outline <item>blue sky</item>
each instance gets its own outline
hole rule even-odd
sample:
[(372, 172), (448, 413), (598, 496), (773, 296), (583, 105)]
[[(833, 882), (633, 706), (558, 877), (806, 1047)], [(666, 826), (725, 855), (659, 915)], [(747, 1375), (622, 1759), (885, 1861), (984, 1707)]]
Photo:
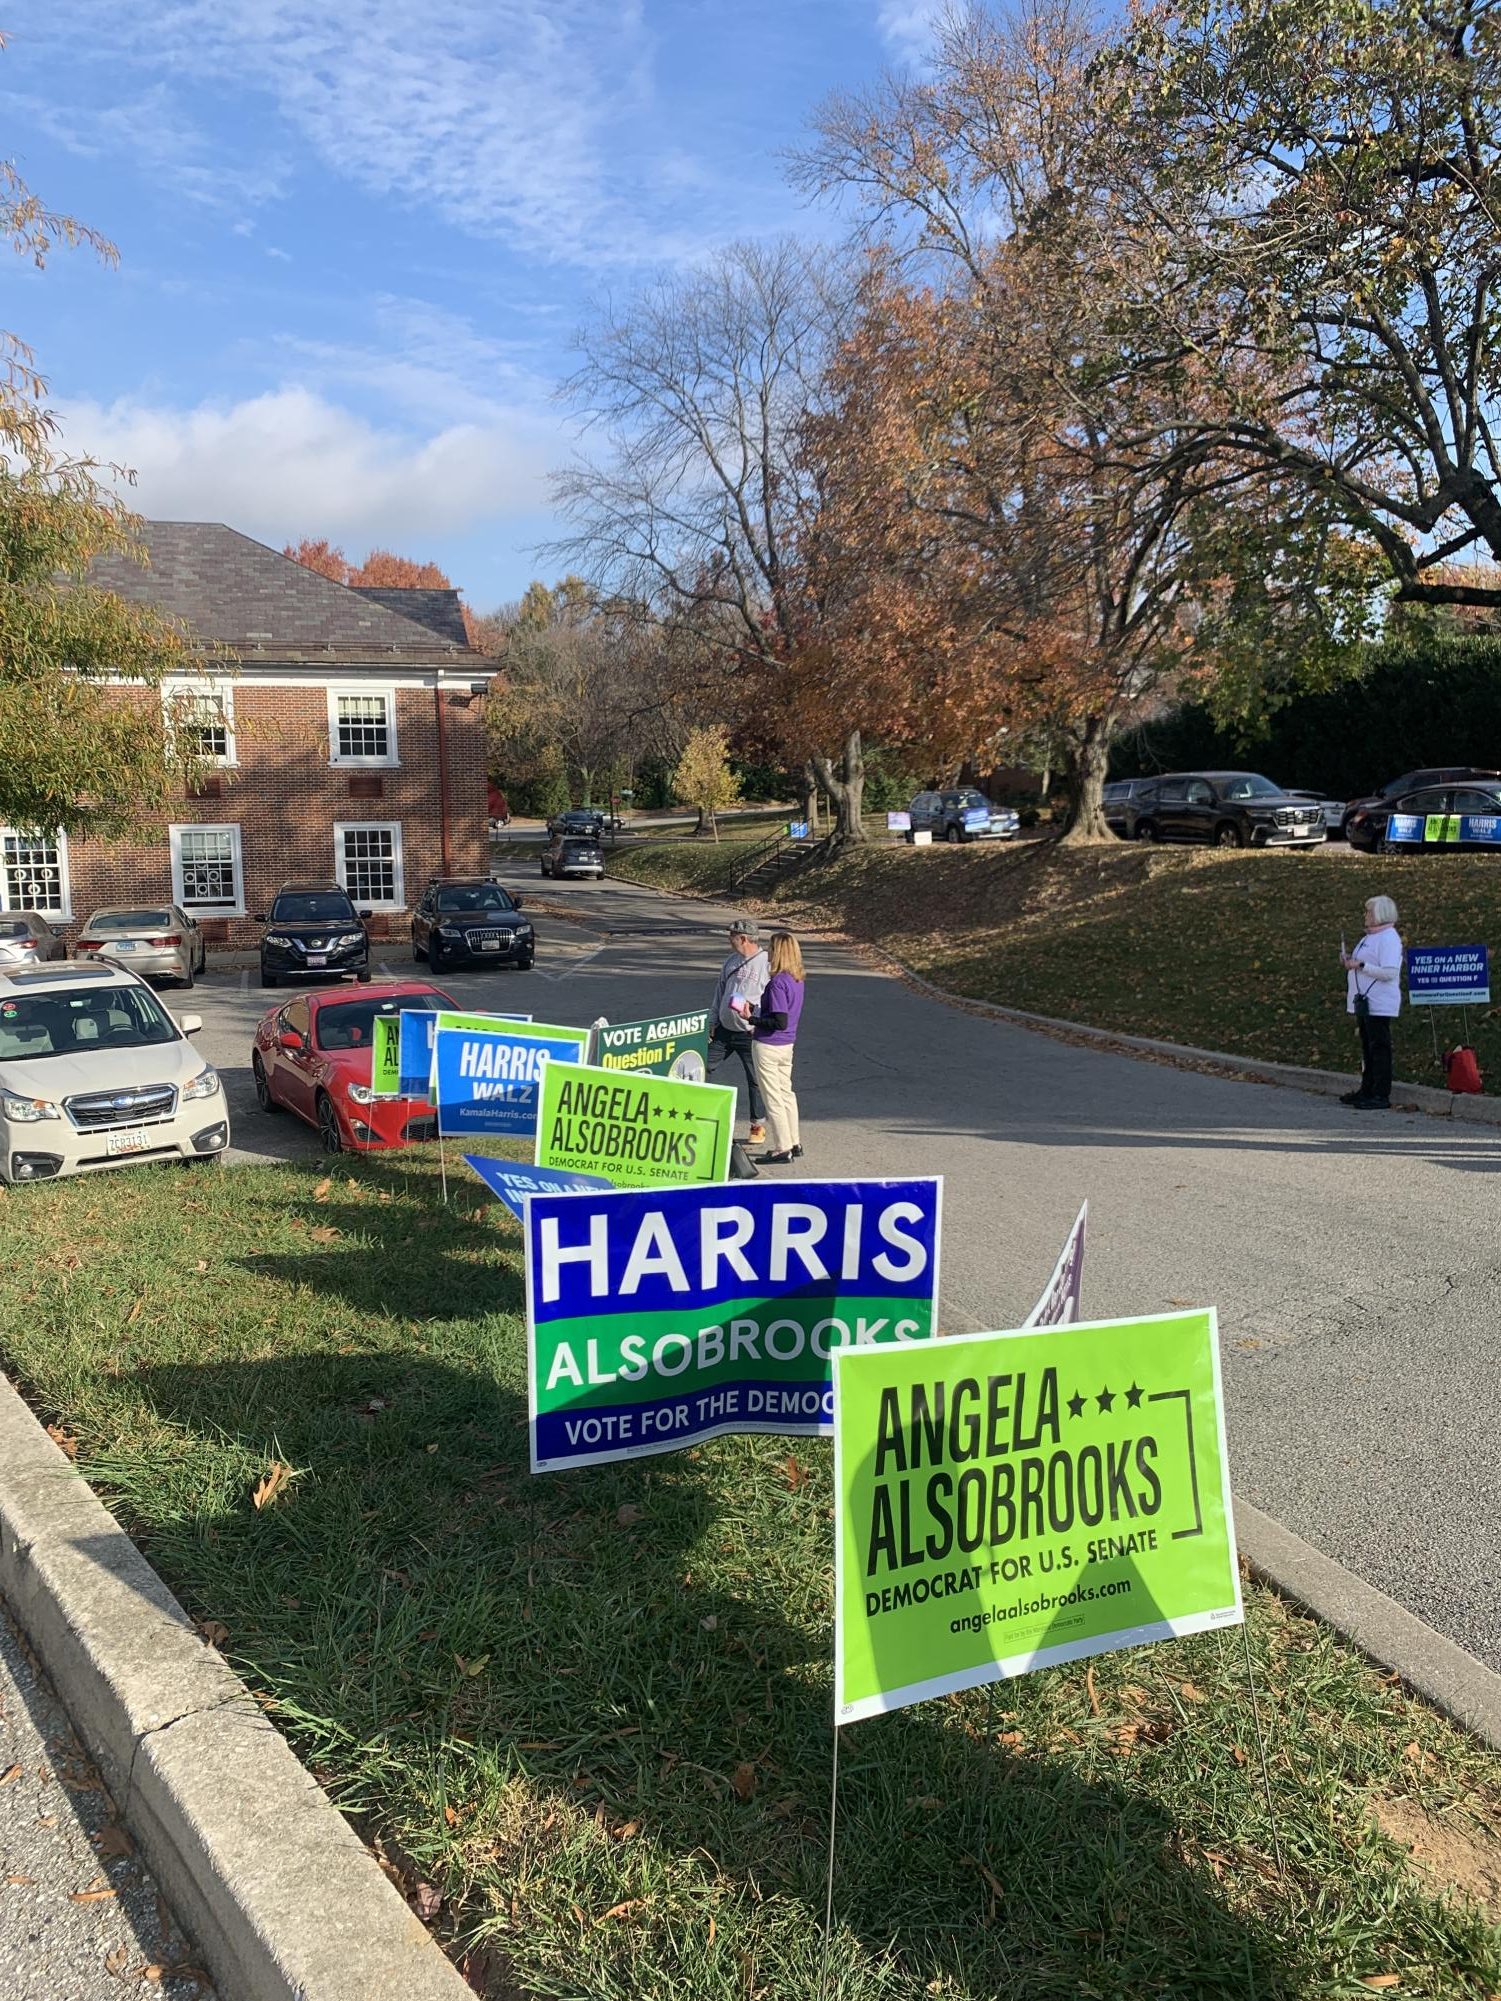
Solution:
[(806, 211), (785, 184), (780, 158), (828, 90), (867, 84), (886, 64), (917, 60), (938, 0), (10, 0), (0, 65), (1, 146), (39, 193), (105, 232), (120, 248), (119, 268), (103, 269), (85, 253), (60, 254), (41, 276), (13, 261), (0, 321), (35, 347), (71, 447), (136, 468), (141, 511), (173, 518), (219, 518), (271, 542), (324, 533), (357, 556), (376, 543), (441, 562), (479, 609), (518, 593), (538, 566), (529, 549), (551, 533), (545, 474), (573, 449), (567, 419), (551, 395), (589, 302), (739, 236), (834, 232), (835, 218)]

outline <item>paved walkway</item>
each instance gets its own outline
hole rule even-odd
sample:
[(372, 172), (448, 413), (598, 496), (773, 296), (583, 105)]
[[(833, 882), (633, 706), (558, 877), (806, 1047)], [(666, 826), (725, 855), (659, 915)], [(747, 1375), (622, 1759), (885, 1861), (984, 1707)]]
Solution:
[(192, 1970), (195, 1957), (115, 1818), (113, 1803), (0, 1601), (0, 1993), (6, 2001), (126, 2001), (133, 1995), (166, 1997), (166, 2001), (213, 2001), (214, 1990), (205, 1974)]

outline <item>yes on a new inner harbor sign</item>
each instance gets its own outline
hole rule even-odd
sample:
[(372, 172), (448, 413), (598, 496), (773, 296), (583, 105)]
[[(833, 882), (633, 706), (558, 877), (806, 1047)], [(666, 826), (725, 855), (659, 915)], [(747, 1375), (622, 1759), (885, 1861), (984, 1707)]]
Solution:
[(1111, 1650), (1237, 1623), (1242, 1616), (1228, 1477), (1215, 1315), (1201, 1309), (1163, 1317), (1058, 1325), (1043, 1331), (963, 1336), (918, 1347), (844, 1348), (835, 1353), (836, 1619), (835, 1716), (839, 1725), (954, 1691)]
[(941, 1181), (927, 1178), (754, 1184), (602, 1194), (532, 1195), (525, 1204), (529, 1377), (533, 1472), (671, 1451), (726, 1432), (828, 1433), (834, 1417), (829, 1357), (849, 1344), (931, 1342), (936, 1330)]

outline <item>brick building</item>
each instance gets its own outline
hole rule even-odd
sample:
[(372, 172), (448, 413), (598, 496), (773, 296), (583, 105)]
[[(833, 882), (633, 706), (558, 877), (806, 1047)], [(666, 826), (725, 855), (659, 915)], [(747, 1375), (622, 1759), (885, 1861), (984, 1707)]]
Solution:
[[(200, 657), (169, 691), (215, 769), (156, 826), (124, 842), (0, 829), (0, 908), (38, 907), (65, 923), (80, 923), (98, 906), (172, 900), (200, 918), (210, 944), (245, 945), (259, 934), (254, 921), (281, 882), (294, 877), (338, 879), (371, 917), (374, 936), (404, 936), (407, 911), (431, 874), (484, 872), (488, 866), (483, 696), (475, 691), (490, 665), (468, 649), (456, 591), (351, 589), (332, 582), (220, 523), (149, 522), (143, 533), (149, 568), (113, 557), (96, 563), (92, 578), (123, 596), (152, 603), (183, 621), (195, 636)], [(155, 691), (121, 689), (121, 699), (161, 700)]]

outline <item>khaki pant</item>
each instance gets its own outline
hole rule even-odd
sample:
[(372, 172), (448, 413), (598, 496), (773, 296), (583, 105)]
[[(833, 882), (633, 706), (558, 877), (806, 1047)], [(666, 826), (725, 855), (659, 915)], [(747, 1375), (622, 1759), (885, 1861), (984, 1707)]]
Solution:
[(754, 1059), (757, 1082), (764, 1100), (768, 1124), (768, 1145), (771, 1152), (784, 1152), (801, 1145), (797, 1099), (791, 1086), (795, 1044), (773, 1045), (757, 1039), (754, 1048)]

